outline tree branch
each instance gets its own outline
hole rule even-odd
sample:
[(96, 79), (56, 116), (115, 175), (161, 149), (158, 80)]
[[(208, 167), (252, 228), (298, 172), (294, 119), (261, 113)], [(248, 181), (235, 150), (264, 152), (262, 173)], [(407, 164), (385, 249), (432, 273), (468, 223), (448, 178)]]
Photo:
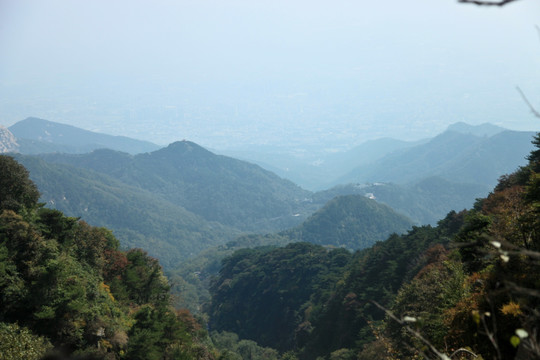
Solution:
[(473, 0), (458, 0), (459, 3), (465, 3), (477, 5), (482, 6), (499, 6), (501, 7), (508, 4), (519, 0), (507, 0), (493, 1)]
[(520, 94), (525, 103), (527, 104), (530, 110), (533, 114), (536, 117), (540, 118), (540, 112), (537, 111), (528, 100), (524, 93), (523, 92), (519, 87), (516, 87), (517, 90)]

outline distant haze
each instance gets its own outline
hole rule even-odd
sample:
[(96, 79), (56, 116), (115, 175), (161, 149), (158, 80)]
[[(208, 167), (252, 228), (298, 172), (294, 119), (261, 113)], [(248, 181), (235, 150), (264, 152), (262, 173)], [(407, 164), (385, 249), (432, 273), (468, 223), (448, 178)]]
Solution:
[(515, 89), (517, 84), (540, 109), (540, 37), (534, 25), (540, 23), (540, 1), (521, 0), (501, 8), (490, 8), (459, 4), (454, 0), (325, 1), (285, 0), (169, 0), (145, 1), (1, 0), (0, 5), (0, 124), (8, 126), (30, 115), (114, 135), (123, 135), (163, 144), (187, 138), (210, 148), (229, 149), (256, 146), (299, 148), (322, 146), (334, 149), (349, 148), (366, 140), (385, 136), (411, 140), (435, 135), (452, 123), (463, 121), (471, 124), (490, 123), (517, 130), (538, 130), (539, 120), (533, 117)]

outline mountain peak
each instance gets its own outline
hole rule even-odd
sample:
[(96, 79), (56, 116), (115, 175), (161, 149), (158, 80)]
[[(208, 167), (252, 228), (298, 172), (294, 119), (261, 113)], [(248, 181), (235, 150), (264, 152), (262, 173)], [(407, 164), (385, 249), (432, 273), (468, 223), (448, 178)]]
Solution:
[[(84, 153), (101, 148), (108, 148), (133, 154), (149, 152), (158, 149), (158, 146), (149, 142), (129, 138), (122, 136), (114, 136), (82, 129), (74, 126), (33, 117), (29, 117), (10, 126), (9, 129), (20, 142), (22, 153), (56, 152), (79, 153)], [(31, 147), (27, 146), (31, 143)]]
[(193, 142), (186, 140), (177, 141), (170, 144), (166, 147), (162, 149), (156, 151), (156, 153), (167, 153), (184, 154), (188, 153), (197, 154), (204, 154), (208, 155), (212, 153), (203, 147)]
[(462, 122), (458, 122), (448, 126), (447, 131), (452, 131), (461, 133), (466, 134), (471, 134), (479, 137), (483, 137), (485, 136), (490, 137), (501, 132), (507, 129), (489, 123), (485, 123), (478, 125), (472, 125)]

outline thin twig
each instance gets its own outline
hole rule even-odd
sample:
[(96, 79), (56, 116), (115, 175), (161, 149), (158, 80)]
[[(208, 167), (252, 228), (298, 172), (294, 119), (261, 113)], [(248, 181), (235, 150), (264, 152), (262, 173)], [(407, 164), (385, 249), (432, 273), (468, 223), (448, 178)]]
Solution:
[(536, 117), (540, 118), (540, 112), (539, 112), (534, 108), (525, 95), (522, 90), (518, 87), (516, 87), (517, 91), (518, 91), (525, 102), (528, 106), (530, 110), (533, 114)]
[(518, 0), (508, 0), (492, 1), (472, 0), (458, 0), (459, 3), (467, 3), (482, 6), (503, 6), (516, 1)]

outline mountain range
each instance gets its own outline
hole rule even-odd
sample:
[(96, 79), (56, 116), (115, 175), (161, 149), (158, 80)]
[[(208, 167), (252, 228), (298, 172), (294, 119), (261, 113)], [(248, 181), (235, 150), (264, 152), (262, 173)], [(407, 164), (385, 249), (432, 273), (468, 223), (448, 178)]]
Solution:
[(481, 184), (493, 187), (500, 175), (514, 171), (517, 167), (526, 163), (525, 157), (533, 148), (531, 142), (534, 132), (508, 131), (499, 132), (493, 135), (480, 137), (470, 133), (466, 134), (451, 130), (447, 130), (426, 143), (388, 154), (371, 164), (358, 166), (347, 174), (337, 179), (332, 183), (339, 184), (354, 182), (392, 182), (400, 184), (412, 183), (427, 177), (438, 176), (454, 182)]
[(178, 141), (165, 148), (149, 153), (135, 155), (109, 150), (98, 150), (88, 154), (50, 154), (42, 155), (43, 159), (49, 162), (66, 164), (98, 172), (109, 176), (128, 185), (148, 191), (160, 198), (182, 207), (210, 221), (214, 221), (246, 231), (269, 231), (286, 228), (295, 225), (308, 216), (303, 210), (310, 193), (290, 182), (258, 166), (232, 158), (216, 155), (196, 144), (188, 141)]
[[(358, 195), (371, 198), (390, 207), (418, 224), (434, 224), (449, 211), (471, 207), (476, 199), (486, 195), (497, 176), (514, 169), (525, 161), (525, 156), (530, 150), (531, 133), (510, 131), (488, 124), (473, 126), (457, 123), (437, 137), (413, 143), (387, 139), (368, 142), (346, 153), (332, 155), (335, 176), (348, 165), (351, 170), (359, 162), (364, 164), (342, 177), (347, 184), (334, 186), (326, 190), (313, 193), (254, 164), (214, 153), (190, 141), (179, 141), (157, 150), (133, 154), (111, 149), (98, 149), (89, 153), (71, 154), (54, 152), (31, 157), (21, 155), (17, 157), (27, 168), (42, 193), (42, 201), (73, 216), (113, 229), (124, 246), (149, 248), (151, 254), (160, 258), (166, 267), (174, 267), (176, 261), (190, 257), (209, 247), (225, 243), (245, 232), (267, 233), (282, 231), (299, 226), (315, 212), (337, 196)], [(18, 133), (34, 137), (35, 141), (53, 146), (73, 146), (64, 140), (65, 134), (79, 134), (79, 145), (90, 144), (103, 135), (38, 119), (27, 119), (9, 128), (19, 130), (34, 124), (37, 130)], [(19, 145), (19, 152), (24, 139), (10, 135), (10, 130), (4, 128), (2, 139), (6, 149)], [(108, 142), (118, 139), (104, 135)], [(325, 181), (330, 182), (330, 176), (324, 176)], [(336, 244), (353, 248), (350, 244)]]
[(72, 153), (85, 153), (96, 149), (105, 148), (121, 151), (134, 154), (152, 151), (159, 149), (159, 146), (147, 141), (137, 140), (123, 136), (114, 136), (85, 130), (69, 125), (59, 123), (37, 118), (30, 117), (16, 123), (8, 128), (16, 139), (18, 144), (17, 151), (24, 154), (33, 154), (57, 152)]
[[(405, 141), (389, 138), (384, 138), (368, 141), (346, 151), (326, 149), (323, 143), (318, 150), (255, 148), (223, 152), (229, 155), (253, 162), (310, 190), (323, 190), (339, 184), (374, 182), (390, 182), (400, 184), (408, 184), (419, 181), (427, 177), (437, 176), (459, 183), (474, 183), (493, 187), (499, 175), (513, 171), (517, 166), (525, 164), (525, 156), (532, 148), (530, 141), (534, 132), (511, 131), (495, 125), (486, 123), (475, 126), (459, 122), (449, 126), (446, 131), (435, 137), (416, 141)], [(487, 166), (493, 162), (494, 167)]]

